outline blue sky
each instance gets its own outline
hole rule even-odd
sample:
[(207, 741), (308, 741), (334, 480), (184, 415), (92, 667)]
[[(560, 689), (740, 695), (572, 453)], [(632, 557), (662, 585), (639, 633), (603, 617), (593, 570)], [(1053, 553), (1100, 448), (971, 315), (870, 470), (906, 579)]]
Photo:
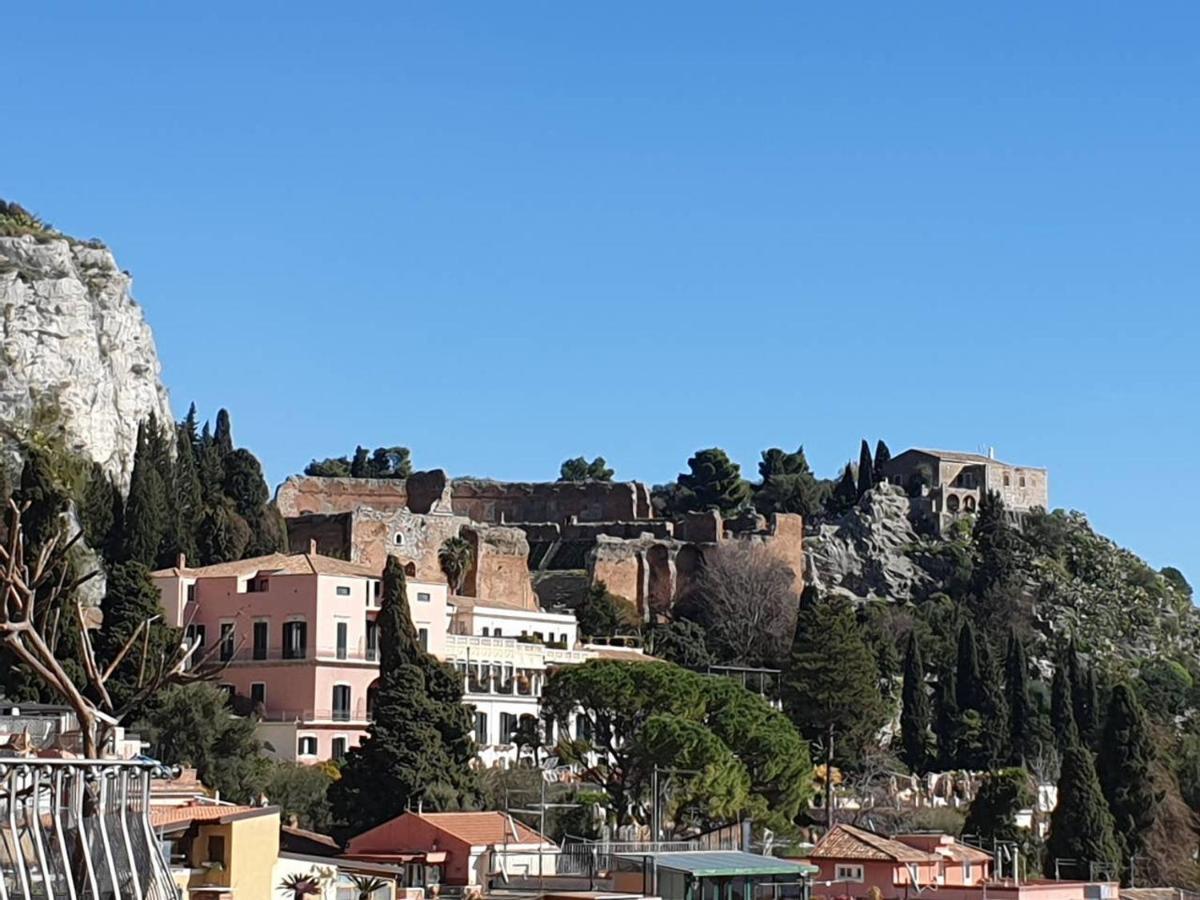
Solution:
[(236, 439), (260, 454), (274, 483), (316, 457), (388, 442), (412, 447), (415, 465), (504, 478), (551, 479), (565, 456), (603, 454), (624, 478), (672, 479), (695, 448), (722, 445), (752, 473), (760, 449), (803, 443), (818, 474), (833, 475), (865, 436), (892, 446), (995, 447), (1001, 459), (1050, 467), (1052, 504), (1087, 511), (1098, 528), (1149, 558), (1200, 580), (1196, 339), (1200, 280), (1200, 76), (1194, 4), (990, 4), (431, 3), (415, 4), (46, 4), (7, 8), (0, 195), (23, 203), (68, 232), (105, 239), (129, 271), (155, 332), (175, 410), (231, 408)]

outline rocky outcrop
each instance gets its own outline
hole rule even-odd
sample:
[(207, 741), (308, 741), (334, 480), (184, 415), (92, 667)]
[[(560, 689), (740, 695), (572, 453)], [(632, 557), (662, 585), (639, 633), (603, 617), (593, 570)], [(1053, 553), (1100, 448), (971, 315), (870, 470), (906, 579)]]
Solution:
[(876, 599), (906, 601), (920, 595), (930, 587), (933, 580), (912, 555), (921, 542), (911, 523), (909, 500), (901, 488), (882, 483), (863, 496), (857, 505), (835, 523), (822, 525), (805, 539), (809, 578), (824, 592), (841, 595), (857, 601)]
[(60, 430), (68, 448), (100, 463), (125, 488), (131, 472), (138, 424), (152, 413), (170, 423), (171, 412), (150, 327), (130, 292), (132, 277), (119, 269), (110, 251), (100, 245), (78, 243), (63, 237), (25, 235), (18, 237), (0, 237), (0, 422), (5, 427), (0, 435), (10, 467), (15, 461), (14, 442), (47, 427)]

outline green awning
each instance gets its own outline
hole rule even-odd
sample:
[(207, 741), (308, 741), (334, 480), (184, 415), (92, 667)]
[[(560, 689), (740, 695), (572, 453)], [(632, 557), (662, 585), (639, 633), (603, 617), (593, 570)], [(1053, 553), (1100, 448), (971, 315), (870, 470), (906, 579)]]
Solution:
[(742, 875), (794, 876), (798, 879), (817, 872), (816, 867), (778, 858), (737, 851), (682, 851), (639, 854), (622, 854), (621, 858), (629, 860), (643, 860), (653, 863), (657, 868), (685, 873), (694, 877), (720, 877)]

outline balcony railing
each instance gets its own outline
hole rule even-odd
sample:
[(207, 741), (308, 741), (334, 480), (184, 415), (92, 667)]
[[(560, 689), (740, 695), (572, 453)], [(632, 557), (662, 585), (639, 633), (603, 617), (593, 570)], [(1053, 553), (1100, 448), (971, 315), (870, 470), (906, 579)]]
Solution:
[(261, 713), (261, 720), (265, 722), (294, 722), (302, 725), (317, 722), (331, 722), (365, 724), (371, 720), (365, 703), (357, 703), (351, 708), (331, 708), (283, 709), (268, 709)]
[(218, 655), (220, 660), (235, 665), (263, 662), (299, 662), (317, 660), (321, 661), (378, 662), (379, 658), (378, 648), (369, 647), (363, 648), (348, 647), (342, 648), (334, 647), (320, 647), (284, 648), (276, 647), (262, 648), (242, 647), (231, 653)]
[(176, 900), (180, 897), (148, 818), (151, 776), (157, 764), (139, 761), (0, 758), (0, 895), (8, 900), (33, 900), (43, 898), (106, 898), (113, 900)]

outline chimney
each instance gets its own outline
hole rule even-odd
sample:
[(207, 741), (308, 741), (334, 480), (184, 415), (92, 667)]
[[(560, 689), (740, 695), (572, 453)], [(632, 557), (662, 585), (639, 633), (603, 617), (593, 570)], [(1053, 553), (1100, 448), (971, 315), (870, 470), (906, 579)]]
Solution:
[(177, 557), (177, 562), (176, 564), (179, 569), (186, 569), (187, 565), (187, 559), (185, 553), (180, 552)]
[(995, 461), (995, 448), (989, 445), (988, 452), (988, 458)]
[(317, 540), (314, 538), (310, 538), (308, 545), (308, 553), (311, 555), (317, 555), (318, 552), (317, 547)]

